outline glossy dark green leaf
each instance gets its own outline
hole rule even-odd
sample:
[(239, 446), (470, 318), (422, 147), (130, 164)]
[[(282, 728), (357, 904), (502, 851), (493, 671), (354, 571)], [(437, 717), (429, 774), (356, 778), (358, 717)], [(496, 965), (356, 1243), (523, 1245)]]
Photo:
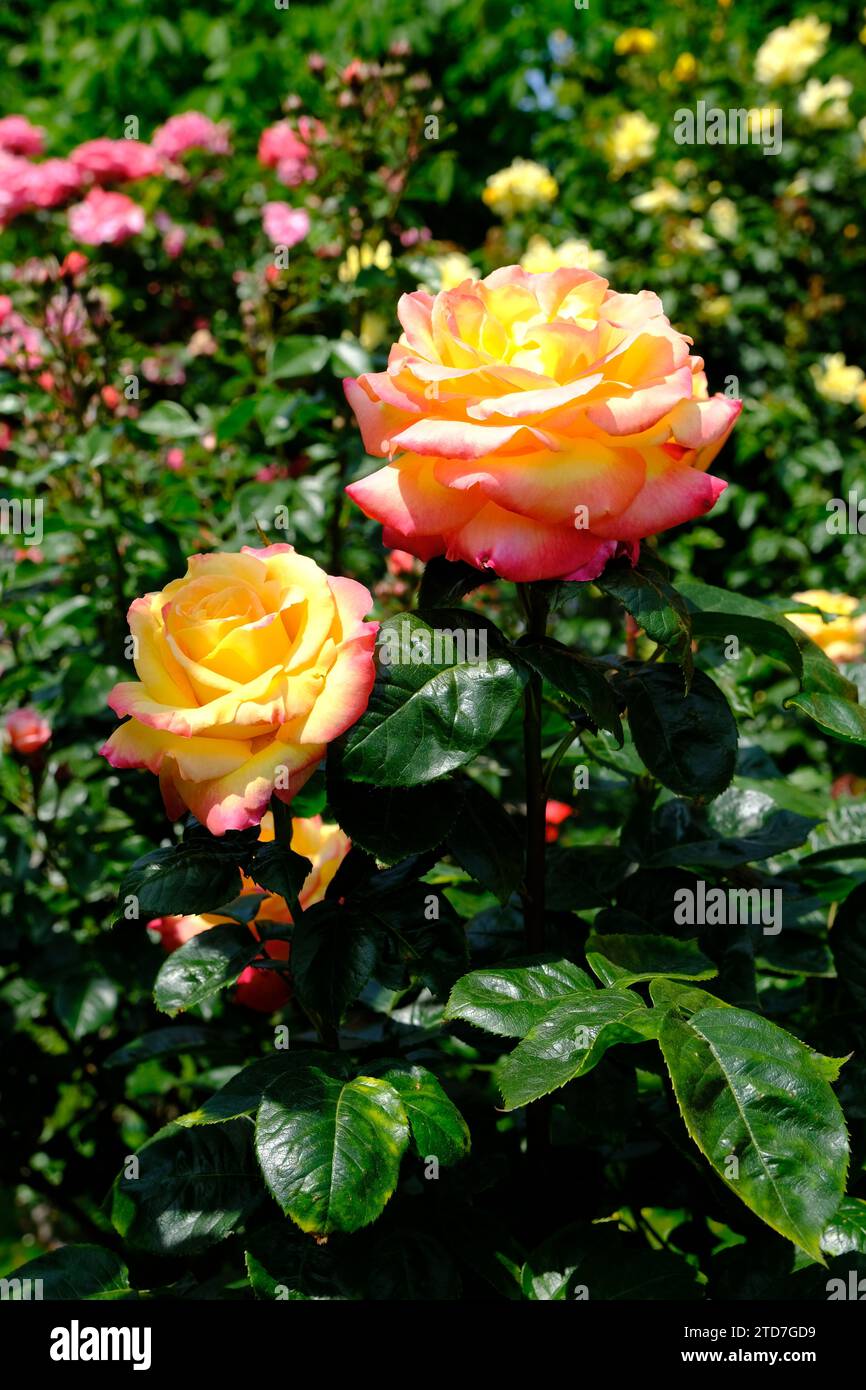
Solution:
[(304, 1009), (318, 1019), (335, 1026), (339, 1023), (348, 1004), (356, 998), (372, 973), (376, 959), (376, 942), (368, 922), (350, 909), (331, 902), (322, 902), (309, 908), (295, 925), (292, 940), (292, 971), (297, 995)]
[(247, 1121), (238, 1120), (217, 1127), (190, 1129), (170, 1123), (136, 1152), (137, 1173), (121, 1173), (113, 1188), (111, 1218), (116, 1230), (134, 1248), (158, 1254), (187, 1255), (195, 1253), (227, 1237), (260, 1198), (261, 1190), (251, 1149), (251, 1128)]
[(470, 1133), (464, 1119), (435, 1076), (426, 1068), (406, 1062), (376, 1068), (376, 1073), (399, 1094), (408, 1121), (415, 1150), (423, 1160), (435, 1156), (444, 1167), (457, 1163), (470, 1151)]
[(238, 863), (231, 853), (196, 840), (149, 853), (136, 861), (124, 875), (119, 892), (119, 909), (122, 917), (129, 898), (134, 898), (139, 920), (170, 914), (194, 914), (213, 911), (236, 897), (241, 889), (241, 878)]
[(464, 779), (463, 796), (447, 833), (447, 848), (455, 860), (480, 883), (505, 902), (522, 882), (524, 851), (522, 838), (513, 820), (494, 796), (478, 783)]
[(130, 1066), (157, 1057), (177, 1054), (198, 1050), (207, 1046), (219, 1048), (220, 1040), (216, 1033), (203, 1026), (192, 1024), (160, 1028), (141, 1035), (110, 1054), (103, 1062), (104, 1067)]
[(286, 844), (272, 841), (262, 844), (256, 852), (250, 872), (259, 887), (283, 898), (293, 913), (297, 913), (299, 892), (313, 867), (309, 859), (295, 852)]
[(692, 667), (690, 618), (687, 606), (683, 598), (669, 582), (663, 565), (651, 552), (644, 550), (637, 567), (619, 559), (609, 564), (596, 582), (600, 588), (618, 600), (653, 641), (667, 649), (684, 668), (688, 686)]
[(154, 1000), (159, 1010), (172, 1015), (190, 1008), (234, 981), (245, 967), (261, 952), (261, 946), (248, 928), (238, 924), (220, 924), (198, 934), (169, 955), (161, 967), (154, 988)]
[(844, 742), (866, 746), (866, 708), (859, 704), (832, 694), (818, 691), (797, 694), (786, 701), (786, 707), (794, 707), (809, 716), (823, 732)]
[(268, 1093), (259, 1107), (256, 1126), (256, 1149), (265, 1181), (283, 1210), (303, 1231), (318, 1234), (355, 1231), (377, 1219), (396, 1187), (401, 1157), (409, 1138), (408, 1122), (398, 1093), (382, 1079), (362, 1076), (348, 1082), (313, 1066)]
[(594, 724), (612, 733), (622, 746), (623, 732), (615, 695), (604, 664), (580, 655), (550, 638), (540, 642), (519, 642), (517, 649), (521, 657), (526, 661), (563, 695), (586, 712)]
[(457, 603), (467, 594), (482, 585), (490, 582), (490, 575), (462, 561), (449, 561), (443, 556), (434, 557), (426, 563), (418, 595), (418, 607), (426, 610), (432, 608), (447, 608)]
[(664, 1013), (659, 1029), (660, 1044), (688, 1132), (727, 1186), (767, 1224), (821, 1261), (820, 1240), (844, 1193), (848, 1158), (848, 1142), (844, 1116), (829, 1082), (837, 1077), (840, 1061), (819, 1055), (769, 1020), (739, 1008), (701, 1008), (685, 1019), (675, 1006)]
[(732, 785), (709, 805), (706, 815), (707, 832), (657, 851), (643, 861), (649, 867), (700, 865), (709, 868), (723, 869), (762, 861), (803, 844), (817, 823), (817, 819), (787, 811), (780, 811), (770, 796), (760, 791)]
[(605, 986), (624, 986), (662, 976), (672, 979), (708, 980), (718, 973), (715, 964), (699, 950), (697, 941), (652, 934), (600, 934), (592, 933), (586, 942), (585, 950), (589, 966)]
[(460, 781), (450, 778), (417, 787), (378, 787), (351, 780), (342, 775), (341, 761), (342, 745), (341, 741), (329, 748), (327, 772), (328, 801), (335, 818), (354, 844), (385, 864), (395, 864), (409, 855), (437, 848), (445, 839), (459, 814), (465, 788)]
[(32, 1300), (39, 1297), (47, 1301), (97, 1300), (122, 1298), (131, 1294), (128, 1270), (124, 1262), (113, 1252), (91, 1244), (67, 1244), (19, 1266), (8, 1279), (8, 1291), (3, 1296), (11, 1301)]
[(569, 961), (551, 958), (534, 963), (497, 967), (473, 971), (456, 982), (444, 1012), (445, 1021), (466, 1021), (490, 1033), (507, 1037), (522, 1037), (558, 1005), (578, 994), (595, 994), (595, 988), (589, 975)]
[(629, 724), (637, 751), (650, 772), (667, 787), (681, 795), (709, 800), (725, 789), (733, 778), (736, 763), (737, 729), (730, 707), (720, 689), (702, 671), (695, 671), (689, 695), (684, 695), (682, 673), (676, 666), (642, 666), (630, 671), (616, 683), (627, 704)]
[(387, 620), (380, 628), (378, 676), (366, 710), (350, 732), (343, 749), (342, 764), (347, 777), (382, 786), (414, 786), (437, 779), (470, 761), (487, 746), (508, 720), (525, 684), (525, 673), (509, 656), (492, 624), (479, 616), (459, 610), (431, 610), (429, 614), (413, 613)]
[(196, 1109), (179, 1116), (175, 1123), (185, 1127), (219, 1123), (249, 1115), (256, 1111), (267, 1091), (280, 1082), (287, 1081), (298, 1072), (314, 1064), (331, 1064), (327, 1054), (305, 1049), (301, 1050), (277, 1050), (275, 1055), (258, 1059), (243, 1068)]
[(803, 660), (795, 626), (759, 602), (739, 592), (732, 592), (690, 579), (677, 580), (677, 586), (689, 609), (692, 631), (695, 637), (711, 637), (723, 641), (731, 635), (758, 654), (770, 656), (784, 664), (799, 678), (803, 670)]
[(592, 991), (584, 990), (557, 1006), (535, 1025), (497, 1068), (497, 1078), (507, 1110), (512, 1110), (536, 1100), (591, 1070), (610, 1047), (620, 1043), (636, 1043), (654, 1036), (655, 1018), (638, 995), (626, 989), (610, 988)]
[(845, 1196), (821, 1236), (821, 1249), (827, 1256), (836, 1257), (852, 1253), (866, 1254), (866, 1200), (858, 1197)]

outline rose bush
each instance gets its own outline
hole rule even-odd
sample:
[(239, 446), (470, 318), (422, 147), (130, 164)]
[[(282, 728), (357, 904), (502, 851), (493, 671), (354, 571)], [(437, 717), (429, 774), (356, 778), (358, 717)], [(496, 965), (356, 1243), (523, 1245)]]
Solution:
[[(810, 1302), (803, 1327), (864, 1279), (866, 804), (863, 293), (864, 49), (859, 13), (718, 4), (616, 14), (543, 0), (492, 12), (486, 1), (222, 7), (48, 0), (37, 16), (9, 14), (0, 141), (0, 662), (4, 723), (0, 762), (0, 1276), (42, 1283), (44, 1300), (80, 1295), (178, 1316), (204, 1375), (214, 1347), (226, 1375), (229, 1338), (214, 1338), (206, 1302), (389, 1301), (592, 1300), (600, 1332), (603, 1302), (650, 1300), (653, 1347), (682, 1300)], [(682, 145), (683, 121), (702, 102), (736, 117), (748, 142)]]

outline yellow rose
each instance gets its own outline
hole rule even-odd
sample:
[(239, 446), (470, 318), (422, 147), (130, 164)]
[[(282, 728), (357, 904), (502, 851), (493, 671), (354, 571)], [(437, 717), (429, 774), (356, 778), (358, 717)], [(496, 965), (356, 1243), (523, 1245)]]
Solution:
[(507, 218), (552, 203), (558, 195), (558, 185), (549, 170), (537, 162), (515, 157), (510, 166), (490, 176), (482, 193), (482, 199), (496, 214)]
[(657, 41), (653, 31), (646, 28), (630, 28), (621, 32), (617, 37), (614, 44), (614, 50), (618, 55), (647, 54), (655, 49)]
[(799, 81), (810, 67), (823, 56), (831, 27), (812, 14), (792, 21), (789, 25), (779, 27), (773, 30), (758, 51), (755, 63), (755, 76), (759, 83), (773, 85), (784, 82), (791, 83)]
[(847, 363), (843, 353), (824, 354), (819, 364), (814, 362), (809, 369), (817, 391), (826, 399), (843, 404), (851, 404), (857, 399), (860, 389), (864, 383), (864, 373), (859, 366)]
[(587, 242), (572, 238), (567, 239), (554, 249), (543, 236), (537, 235), (531, 237), (520, 263), (522, 268), (532, 273), (549, 272), (562, 268), (584, 268), (603, 275), (607, 268), (607, 259), (604, 253), (593, 249)]
[(866, 641), (866, 615), (851, 617), (860, 601), (848, 595), (831, 593), (823, 590), (813, 590), (793, 594), (795, 601), (818, 608), (825, 614), (838, 615), (828, 622), (816, 614), (790, 613), (786, 615), (788, 619), (808, 635), (826, 654), (832, 660), (838, 662), (851, 662), (859, 660), (863, 654)]
[(146, 768), (158, 774), (166, 810), (174, 819), (189, 809), (214, 835), (259, 824), (273, 792), (289, 803), (325, 753), (327, 744), (355, 722), (366, 706), (374, 679), (373, 649), (378, 624), (362, 621), (372, 602), (369, 591), (351, 579), (330, 576), (286, 543), (263, 548), (192, 556), (185, 577), (134, 601), (128, 613), (138, 681), (117, 684), (108, 699), (113, 711), (130, 719), (117, 728), (101, 750), (114, 767)]
[(652, 157), (659, 132), (659, 126), (639, 112), (625, 112), (619, 116), (605, 139), (605, 152), (611, 167), (612, 176), (616, 178)]

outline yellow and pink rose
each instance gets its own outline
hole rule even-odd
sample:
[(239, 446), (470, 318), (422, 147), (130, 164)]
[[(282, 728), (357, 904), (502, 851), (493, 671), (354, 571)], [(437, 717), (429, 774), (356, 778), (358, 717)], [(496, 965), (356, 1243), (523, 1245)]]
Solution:
[(388, 462), (346, 490), (364, 512), (384, 525), (384, 544), (426, 559), (442, 554), (517, 581), (596, 578), (612, 555), (624, 552), (636, 559), (640, 539), (708, 512), (726, 484), (706, 471), (728, 437), (741, 410), (740, 400), (709, 394), (703, 360), (691, 352), (692, 341), (671, 326), (655, 293), (621, 294), (588, 269), (568, 268), (534, 274), (514, 265), (432, 296), (422, 290), (402, 296), (398, 310), (404, 333), (391, 350), (387, 370), (345, 381), (346, 395), (358, 418), (367, 452)]
[(259, 824), (272, 794), (289, 803), (322, 759), (328, 743), (354, 723), (366, 707), (374, 679), (373, 654), (377, 624), (363, 621), (373, 602), (367, 588), (348, 578), (331, 576), (286, 543), (263, 548), (192, 556), (185, 576), (135, 601), (128, 612), (138, 681), (116, 684), (108, 700), (114, 712), (129, 719), (115, 730), (101, 750), (115, 768), (145, 768), (159, 775), (164, 802), (172, 819), (189, 809), (214, 835)]

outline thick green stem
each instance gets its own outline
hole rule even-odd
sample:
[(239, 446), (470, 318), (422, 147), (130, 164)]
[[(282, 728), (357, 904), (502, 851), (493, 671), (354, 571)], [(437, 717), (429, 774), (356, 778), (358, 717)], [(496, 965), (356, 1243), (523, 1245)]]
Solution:
[[(538, 952), (544, 950), (545, 932), (545, 904), (544, 885), (545, 863), (545, 813), (546, 795), (542, 754), (542, 677), (534, 672), (526, 685), (524, 697), (524, 745), (526, 812), (526, 867), (523, 903), (526, 944), (529, 951)], [(539, 586), (526, 585), (520, 594), (527, 613), (527, 633), (532, 638), (540, 641), (546, 634), (548, 610), (547, 596)]]

